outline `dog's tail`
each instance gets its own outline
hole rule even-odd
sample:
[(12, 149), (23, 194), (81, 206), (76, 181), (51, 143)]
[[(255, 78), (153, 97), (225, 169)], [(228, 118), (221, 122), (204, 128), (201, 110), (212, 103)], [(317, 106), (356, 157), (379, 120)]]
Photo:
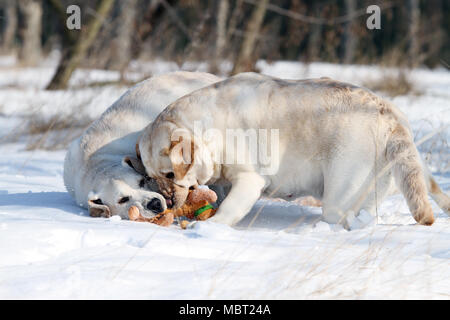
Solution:
[(450, 216), (450, 198), (447, 194), (443, 192), (429, 171), (427, 167), (423, 163), (423, 169), (425, 174), (427, 185), (428, 190), (432, 198), (437, 204), (446, 214)]
[(431, 205), (428, 199), (428, 191), (425, 171), (418, 151), (415, 145), (410, 131), (402, 125), (398, 124), (387, 141), (386, 150), (386, 159), (393, 164), (392, 171), (394, 175), (395, 181), (398, 187), (406, 199), (410, 211), (417, 222), (424, 225), (431, 225), (434, 221), (434, 217)]

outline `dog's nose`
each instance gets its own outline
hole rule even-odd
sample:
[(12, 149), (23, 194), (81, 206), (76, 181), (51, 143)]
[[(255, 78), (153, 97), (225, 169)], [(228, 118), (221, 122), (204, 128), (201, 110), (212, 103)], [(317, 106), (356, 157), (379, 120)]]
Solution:
[(163, 206), (161, 200), (157, 198), (153, 198), (152, 200), (147, 203), (147, 209), (155, 213), (160, 213), (164, 211)]

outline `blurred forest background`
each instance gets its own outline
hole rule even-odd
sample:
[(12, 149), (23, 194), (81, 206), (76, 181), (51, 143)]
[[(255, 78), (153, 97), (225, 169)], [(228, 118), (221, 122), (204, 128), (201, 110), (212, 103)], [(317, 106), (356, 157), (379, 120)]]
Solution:
[[(25, 140), (27, 149), (63, 149), (89, 125), (130, 86), (153, 75), (179, 70), (211, 72), (224, 77), (244, 71), (256, 71), (284, 78), (299, 78), (327, 76), (361, 85), (391, 98), (397, 97), (396, 103), (402, 107), (417, 105), (431, 110), (448, 108), (448, 72), (450, 61), (450, 0), (395, 0), (387, 1), (365, 0), (101, 0), (0, 0), (0, 144)], [(367, 28), (367, 21), (374, 13), (367, 13), (367, 8), (372, 5), (380, 7), (381, 29)], [(75, 24), (73, 5), (79, 6), (80, 28), (71, 30), (66, 22)], [(432, 150), (438, 144), (447, 156), (448, 146), (445, 133), (440, 140), (427, 149)], [(449, 159), (436, 161), (447, 166)], [(429, 118), (420, 111), (416, 114), (422, 118)]]
[[(405, 1), (343, 0), (336, 1), (322, 0), (133, 0), (0, 0), (0, 54), (15, 54), (22, 66), (34, 66), (55, 49), (61, 52), (59, 67), (46, 89), (65, 89), (73, 71), (79, 67), (125, 71), (132, 60), (161, 59), (175, 61), (180, 65), (187, 61), (206, 61), (210, 72), (220, 73), (220, 64), (225, 61), (231, 64), (229, 74), (255, 69), (255, 63), (258, 59), (299, 61), (304, 62), (322, 61), (347, 64), (377, 64), (413, 68), (419, 66), (433, 67), (440, 66), (448, 67), (450, 59), (450, 0), (409, 0)], [(74, 4), (81, 8), (81, 30), (70, 30), (66, 27), (67, 7)], [(366, 8), (374, 3), (381, 8), (381, 29), (369, 30), (366, 26), (367, 15)]]

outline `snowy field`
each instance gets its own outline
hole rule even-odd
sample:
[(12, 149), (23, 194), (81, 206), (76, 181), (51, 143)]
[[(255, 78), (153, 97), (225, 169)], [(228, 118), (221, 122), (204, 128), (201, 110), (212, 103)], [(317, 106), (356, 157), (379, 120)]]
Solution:
[[(206, 222), (197, 224), (194, 229), (182, 230), (174, 225), (168, 228), (116, 219), (89, 218), (87, 211), (78, 207), (65, 190), (62, 177), (65, 151), (28, 150), (30, 137), (16, 135), (30, 119), (74, 116), (85, 120), (94, 119), (125, 91), (126, 87), (114, 85), (88, 86), (95, 82), (115, 81), (120, 76), (115, 72), (96, 70), (82, 70), (75, 73), (70, 90), (51, 92), (43, 90), (55, 69), (51, 58), (39, 68), (18, 69), (11, 58), (1, 58), (0, 66), (0, 298), (7, 299), (235, 299), (371, 299), (450, 299), (450, 219), (432, 202), (437, 219), (432, 227), (416, 225), (401, 195), (394, 195), (387, 198), (378, 210), (377, 222), (365, 228), (349, 231), (320, 221), (321, 208), (305, 207), (293, 202), (260, 200), (250, 214), (235, 228)], [(436, 133), (419, 147), (437, 181), (446, 192), (450, 191), (449, 141), (450, 135), (450, 72), (443, 70), (415, 70), (408, 75), (419, 92), (390, 99), (408, 115), (418, 142), (428, 134)], [(285, 78), (306, 78), (324, 76), (360, 84), (381, 78), (394, 70), (365, 66), (343, 66), (319, 63), (306, 66), (298, 63), (279, 62), (271, 64), (261, 62), (257, 64), (263, 73)], [(145, 64), (134, 63), (134, 70), (127, 77), (137, 79), (146, 74), (157, 74), (180, 69), (175, 63), (159, 61)], [(186, 70), (205, 70), (205, 65), (187, 64), (181, 67)], [(38, 140), (39, 144), (52, 134), (46, 132)]]

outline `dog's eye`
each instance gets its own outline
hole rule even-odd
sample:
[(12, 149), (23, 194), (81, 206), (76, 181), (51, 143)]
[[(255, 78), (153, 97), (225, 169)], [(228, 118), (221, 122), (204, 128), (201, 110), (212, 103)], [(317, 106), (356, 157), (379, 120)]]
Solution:
[(139, 187), (142, 188), (145, 186), (145, 179), (144, 178), (140, 180), (139, 183)]
[(103, 203), (101, 199), (95, 199), (97, 200), (92, 200), (92, 203), (100, 205), (103, 205)]
[(166, 174), (165, 177), (169, 179), (173, 179), (174, 177), (174, 173), (172, 172), (170, 172)]
[(122, 197), (119, 201), (118, 203), (121, 204), (125, 203), (129, 201), (129, 197)]

